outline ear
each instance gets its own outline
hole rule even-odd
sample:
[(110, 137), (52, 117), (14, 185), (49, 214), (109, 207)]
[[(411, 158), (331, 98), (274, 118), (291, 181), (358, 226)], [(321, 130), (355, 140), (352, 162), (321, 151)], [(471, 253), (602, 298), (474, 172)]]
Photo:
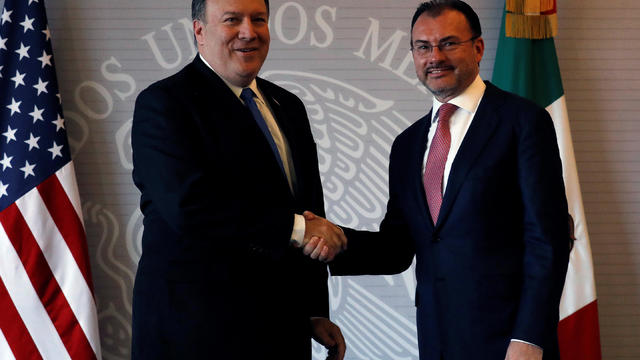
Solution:
[(203, 22), (199, 20), (193, 20), (193, 28), (194, 34), (196, 41), (198, 44), (202, 44), (204, 41), (205, 24), (203, 24)]
[(482, 37), (479, 37), (479, 38), (475, 40), (473, 46), (476, 58), (476, 62), (479, 64), (483, 56), (484, 50), (485, 45)]

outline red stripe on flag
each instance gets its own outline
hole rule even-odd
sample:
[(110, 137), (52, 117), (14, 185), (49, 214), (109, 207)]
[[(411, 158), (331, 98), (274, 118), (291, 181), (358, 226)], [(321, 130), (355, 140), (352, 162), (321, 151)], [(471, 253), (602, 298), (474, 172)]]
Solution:
[(31, 359), (38, 360), (42, 358), (26, 327), (12, 301), (2, 279), (0, 279), (0, 309), (3, 309), (0, 313), (0, 327), (15, 358), (18, 359)]
[(57, 176), (54, 174), (37, 186), (37, 188), (53, 220), (65, 241), (82, 274), (92, 293), (94, 292), (92, 281), (86, 237), (82, 223), (73, 205), (68, 197)]
[[(53, 323), (64, 345), (72, 359), (97, 359), (88, 340), (48, 264), (45, 257), (17, 205), (14, 203), (0, 213), (0, 220), (26, 271), (31, 283)], [(47, 216), (45, 213), (40, 216)]]
[(602, 360), (601, 352), (597, 304), (597, 300), (588, 304), (561, 321), (558, 326), (558, 332), (561, 360)]

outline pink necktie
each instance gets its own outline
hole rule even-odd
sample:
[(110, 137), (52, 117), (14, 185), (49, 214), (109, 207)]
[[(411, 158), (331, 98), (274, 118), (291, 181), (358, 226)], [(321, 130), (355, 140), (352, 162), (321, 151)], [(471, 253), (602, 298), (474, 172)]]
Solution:
[(442, 202), (442, 197), (443, 191), (442, 187), (444, 170), (451, 142), (451, 137), (449, 127), (449, 120), (452, 114), (457, 110), (458, 106), (444, 102), (439, 109), (438, 114), (438, 122), (435, 134), (432, 140), (429, 151), (423, 177), (423, 182), (431, 216), (434, 224), (436, 224)]

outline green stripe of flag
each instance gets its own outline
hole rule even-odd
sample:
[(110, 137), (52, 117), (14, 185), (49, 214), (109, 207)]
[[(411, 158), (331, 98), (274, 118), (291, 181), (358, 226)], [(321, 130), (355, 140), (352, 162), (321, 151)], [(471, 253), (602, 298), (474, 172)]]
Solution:
[(492, 82), (497, 86), (531, 100), (543, 107), (550, 105), (564, 94), (554, 42), (553, 38), (538, 40), (505, 37), (505, 11), (503, 13), (497, 52), (494, 66)]

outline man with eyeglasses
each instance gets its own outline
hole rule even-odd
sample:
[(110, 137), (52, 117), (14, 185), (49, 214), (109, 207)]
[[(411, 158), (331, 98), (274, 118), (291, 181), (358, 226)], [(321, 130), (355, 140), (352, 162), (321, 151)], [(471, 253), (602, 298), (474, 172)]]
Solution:
[(412, 20), (411, 45), (417, 76), (434, 96), (431, 111), (399, 135), (392, 146), (389, 169), (389, 200), (385, 217), (378, 233), (344, 229), (349, 242), (348, 249), (337, 256), (330, 266), (332, 275), (391, 274), (407, 270), (415, 254), (417, 286), (415, 298), (420, 359), (466, 360), (471, 359), (558, 359), (557, 325), (559, 318), (559, 304), (568, 263), (570, 234), (567, 225), (567, 207), (560, 159), (552, 120), (546, 111), (529, 101), (501, 90), (479, 77), (479, 65), (485, 50), (478, 16), (468, 4), (455, 0), (435, 0), (420, 4)]

